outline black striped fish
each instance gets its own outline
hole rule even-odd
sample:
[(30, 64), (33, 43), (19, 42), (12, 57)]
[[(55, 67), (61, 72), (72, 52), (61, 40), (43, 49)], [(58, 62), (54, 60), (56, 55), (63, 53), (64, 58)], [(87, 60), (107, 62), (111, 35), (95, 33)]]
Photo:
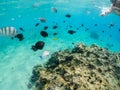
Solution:
[(7, 27), (0, 28), (0, 36), (8, 36), (13, 37), (17, 35), (17, 29), (16, 31), (15, 27), (9, 26), (5, 26)]

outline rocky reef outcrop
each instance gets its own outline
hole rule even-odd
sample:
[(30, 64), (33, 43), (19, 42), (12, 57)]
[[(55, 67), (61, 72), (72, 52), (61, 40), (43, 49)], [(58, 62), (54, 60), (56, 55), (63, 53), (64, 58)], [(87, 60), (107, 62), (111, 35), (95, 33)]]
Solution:
[(113, 53), (108, 50), (104, 48), (98, 47), (98, 46), (94, 44), (90, 46), (86, 46), (81, 43), (80, 43), (76, 45), (71, 51), (67, 49), (63, 51), (59, 51), (52, 54), (51, 57), (48, 61), (44, 66), (38, 65), (34, 66), (32, 74), (30, 81), (33, 85), (34, 84), (36, 90), (120, 90), (120, 53)]

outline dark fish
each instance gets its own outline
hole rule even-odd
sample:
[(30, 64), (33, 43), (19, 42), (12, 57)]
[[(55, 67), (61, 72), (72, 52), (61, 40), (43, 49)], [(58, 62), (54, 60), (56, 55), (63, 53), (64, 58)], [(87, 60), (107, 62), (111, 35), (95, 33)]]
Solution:
[(69, 27), (72, 28), (71, 24)]
[(86, 28), (85, 31), (88, 31), (89, 29), (90, 28)]
[(118, 30), (119, 32), (120, 30), (120, 29)]
[(46, 18), (42, 17), (44, 18), (39, 18), (39, 20), (43, 23), (47, 22), (46, 21)]
[(24, 30), (21, 26), (19, 29), (24, 32)]
[(73, 34), (77, 32), (73, 30), (68, 30), (69, 35), (70, 34)]
[(101, 32), (104, 33), (104, 30)]
[(79, 28), (75, 28), (78, 30), (79, 30)]
[(94, 26), (99, 26), (96, 24), (94, 24)]
[(42, 50), (44, 46), (45, 42), (41, 41), (37, 41), (39, 42), (36, 42), (36, 44), (31, 46), (33, 47), (31, 48), (33, 51), (37, 51), (38, 49)]
[(37, 27), (39, 24), (40, 23), (36, 23), (35, 26)]
[(65, 23), (65, 20), (62, 22)]
[(72, 16), (69, 14), (64, 15), (68, 18), (70, 18)]
[(109, 26), (109, 28), (113, 27), (114, 25), (112, 22)]
[(71, 43), (74, 45), (76, 43)]
[(58, 34), (57, 33), (53, 33), (54, 36)]
[(57, 9), (55, 7), (51, 7), (51, 11), (55, 13), (57, 13)]
[(46, 31), (42, 31), (40, 32), (41, 36), (46, 37), (48, 37), (48, 33)]
[(21, 41), (24, 39), (24, 38), (22, 33), (18, 34), (14, 37), (17, 38), (18, 38), (20, 42)]
[(53, 29), (55, 29), (59, 27), (55, 25), (54, 27), (53, 25)]
[(84, 24), (81, 24), (81, 27), (84, 27)]
[(0, 28), (0, 36), (8, 36), (15, 37), (13, 36), (17, 35), (17, 31), (16, 28), (11, 26), (12, 27), (7, 26), (7, 27)]
[(44, 30), (47, 30), (48, 28), (48, 26), (44, 26)]

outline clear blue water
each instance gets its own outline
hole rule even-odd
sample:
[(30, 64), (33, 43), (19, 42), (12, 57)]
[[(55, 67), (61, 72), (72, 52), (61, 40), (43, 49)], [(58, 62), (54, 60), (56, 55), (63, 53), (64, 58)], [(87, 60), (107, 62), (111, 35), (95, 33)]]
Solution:
[[(26, 85), (28, 81), (32, 71), (32, 67), (37, 64), (42, 63), (44, 63), (47, 59), (46, 57), (44, 60), (40, 60), (39, 56), (46, 50), (47, 50), (51, 53), (55, 52), (55, 51), (67, 48), (71, 49), (74, 45), (71, 44), (81, 42), (87, 45), (90, 45), (94, 43), (102, 47), (108, 48), (111, 51), (116, 52), (120, 52), (120, 30), (119, 32), (120, 26), (119, 22), (120, 20), (120, 16), (116, 15), (112, 13), (103, 17), (100, 16), (101, 10), (104, 8), (108, 8), (110, 4), (109, 0), (55, 0), (35, 0), (37, 1), (31, 0), (0, 0), (0, 26), (1, 28), (5, 26), (14, 26), (19, 32), (24, 34), (25, 39), (21, 42), (16, 39), (12, 40), (11, 39), (10, 37), (6, 37), (0, 36), (0, 71), (1, 75), (0, 80), (0, 84), (1, 90), (10, 90), (8, 89), (15, 90), (27, 90), (27, 89)], [(41, 50), (35, 52), (30, 49), (31, 45), (35, 44), (38, 40), (41, 40), (45, 42), (45, 47)], [(47, 31), (49, 35), (47, 38), (42, 38), (44, 37), (40, 36), (40, 31), (44, 29), (42, 28), (47, 25), (48, 27)], [(37, 19), (40, 18), (45, 17), (47, 21), (45, 22), (47, 23), (42, 23)], [(69, 30), (75, 30), (76, 32), (75, 34), (71, 35), (66, 32)], [(59, 12), (55, 13), (51, 11), (51, 7), (56, 7), (58, 11)], [(52, 29), (52, 27), (57, 23), (58, 27), (57, 29)], [(71, 18), (66, 18), (65, 15), (67, 14), (71, 14)], [(78, 30), (75, 29), (82, 25), (80, 24), (84, 24), (84, 27), (80, 27), (80, 29)], [(24, 32), (20, 31), (19, 28), (21, 27), (26, 31)], [(37, 27), (35, 27), (35, 24), (39, 22), (41, 24)], [(110, 28), (109, 27), (110, 23), (114, 24), (114, 26)], [(38, 5), (37, 7), (33, 7), (33, 6), (36, 2)], [(53, 37), (53, 33), (58, 33), (58, 35), (54, 36)], [(66, 27), (70, 25), (74, 28)], [(86, 32), (86, 29), (90, 29), (88, 30)], [(97, 26), (93, 25), (97, 24)], [(62, 22), (65, 21), (65, 23)]]

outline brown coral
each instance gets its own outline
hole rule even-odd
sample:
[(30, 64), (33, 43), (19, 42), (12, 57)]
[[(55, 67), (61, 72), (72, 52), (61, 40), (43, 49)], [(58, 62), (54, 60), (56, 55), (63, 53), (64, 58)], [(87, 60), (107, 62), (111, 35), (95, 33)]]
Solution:
[(119, 67), (120, 61), (120, 53), (112, 53), (106, 49), (99, 47), (98, 46), (94, 44), (89, 47), (80, 43), (76, 45), (71, 52), (68, 49), (63, 51), (60, 51), (53, 53), (51, 57), (45, 65), (44, 67), (40, 67), (39, 65), (34, 67), (33, 72), (34, 72), (32, 76), (36, 77), (38, 77), (34, 79), (38, 79), (37, 80), (33, 82), (36, 84), (36, 89), (39, 90), (119, 90), (120, 88), (120, 65)]

